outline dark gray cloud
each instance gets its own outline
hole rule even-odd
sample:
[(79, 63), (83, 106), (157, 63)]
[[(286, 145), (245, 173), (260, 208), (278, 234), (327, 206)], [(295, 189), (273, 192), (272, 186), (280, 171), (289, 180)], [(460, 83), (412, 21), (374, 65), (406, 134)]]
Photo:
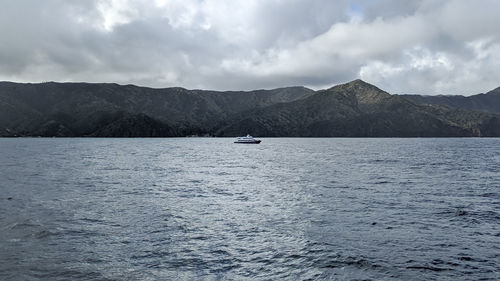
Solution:
[(0, 80), (33, 82), (50, 80), (130, 83), (156, 87), (182, 86), (189, 88), (206, 88), (219, 90), (269, 88), (293, 85), (304, 85), (315, 88), (321, 88), (358, 78), (365, 80), (393, 93), (468, 94), (482, 92), (500, 86), (500, 74), (497, 70), (500, 65), (500, 19), (496, 12), (500, 10), (500, 2), (493, 0), (470, 1), (466, 0), (343, 0), (339, 1), (319, 0), (263, 0), (247, 1), (225, 0), (103, 0), (69, 1), (61, 0), (31, 1), (8, 0), (3, 2), (0, 12)]

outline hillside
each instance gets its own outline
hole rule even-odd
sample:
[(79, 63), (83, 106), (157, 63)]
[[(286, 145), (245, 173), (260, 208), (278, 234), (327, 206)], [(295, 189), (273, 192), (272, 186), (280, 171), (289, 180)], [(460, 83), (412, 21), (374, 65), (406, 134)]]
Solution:
[(497, 117), (489, 114), (462, 110), (447, 107), (432, 105), (420, 105), (399, 96), (389, 94), (372, 85), (359, 80), (336, 86), (324, 91), (320, 91), (315, 95), (299, 100), (285, 104), (279, 104), (256, 110), (249, 113), (239, 115), (235, 122), (221, 129), (217, 134), (225, 136), (234, 136), (246, 131), (263, 136), (274, 136), (361, 137), (419, 137), (472, 136), (499, 135), (500, 124)]
[[(164, 137), (196, 135), (236, 136), (250, 133), (257, 136), (350, 137), (432, 137), (469, 136), (500, 136), (500, 120), (497, 114), (468, 110), (463, 107), (437, 102), (426, 97), (392, 95), (359, 79), (324, 90), (315, 91), (302, 87), (292, 87), (268, 90), (222, 92), (177, 88), (155, 89), (130, 85), (78, 83), (57, 83), (25, 84), (6, 82), (0, 82), (0, 136), (42, 136), (73, 137), (80, 136), (113, 137)], [(495, 99), (499, 94), (498, 89), (480, 96), (483, 101), (487, 96), (490, 110), (498, 106)], [(475, 106), (481, 104), (475, 98)]]
[[(314, 94), (312, 90), (302, 87), (293, 87), (270, 90), (261, 90), (246, 92), (224, 92), (193, 90), (179, 88), (155, 89), (130, 85), (122, 86), (114, 84), (64, 83), (23, 84), (4, 82), (0, 84), (0, 136), (85, 136), (102, 135), (103, 128), (111, 126), (119, 126), (116, 116), (120, 116), (119, 120), (127, 120), (128, 125), (133, 132), (125, 133), (122, 136), (137, 135), (135, 129), (141, 124), (135, 124), (133, 120), (145, 122), (144, 118), (136, 118), (141, 114), (148, 117), (150, 122), (155, 123), (154, 128), (161, 124), (171, 129), (161, 131), (158, 135), (165, 136), (180, 136), (194, 134), (203, 134), (211, 131), (216, 123), (232, 114), (243, 111), (267, 106), (277, 103), (291, 101)], [(146, 137), (151, 134), (138, 134)]]
[(500, 113), (500, 87), (495, 89), (484, 94), (472, 95), (473, 96), (447, 95), (430, 96), (418, 95), (402, 95), (403, 97), (420, 104), (430, 104), (443, 105), (468, 110), (483, 111), (493, 113)]

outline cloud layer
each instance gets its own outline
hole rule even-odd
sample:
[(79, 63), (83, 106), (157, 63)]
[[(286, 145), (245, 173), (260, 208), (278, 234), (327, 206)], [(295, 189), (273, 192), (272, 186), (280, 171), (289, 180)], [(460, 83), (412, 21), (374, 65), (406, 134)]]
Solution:
[(472, 94), (490, 90), (500, 85), (500, 16), (500, 2), (495, 0), (418, 0), (412, 1), (390, 0), (339, 0), (255, 0), (251, 1), (221, 0), (104, 0), (69, 1), (62, 0), (28, 1), (6, 0), (0, 11), (0, 80), (28, 82), (51, 81), (76, 81), (129, 83), (155, 87), (177, 86), (220, 90), (269, 88), (294, 85), (303, 85), (318, 89), (358, 78), (363, 79), (393, 93), (452, 94)]

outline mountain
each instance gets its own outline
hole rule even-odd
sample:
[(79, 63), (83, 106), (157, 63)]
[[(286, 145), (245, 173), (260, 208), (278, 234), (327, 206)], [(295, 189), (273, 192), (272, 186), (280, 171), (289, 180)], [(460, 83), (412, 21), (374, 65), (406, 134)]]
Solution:
[[(155, 89), (130, 85), (77, 83), (57, 83), (25, 84), (2, 82), (0, 86), (0, 136), (104, 136), (104, 132), (109, 132), (109, 126), (122, 127), (122, 136), (151, 136), (145, 131), (138, 135), (136, 129), (148, 119), (152, 126), (156, 128), (154, 135), (163, 136), (179, 136), (208, 133), (216, 123), (234, 113), (268, 106), (276, 103), (293, 101), (314, 94), (314, 91), (303, 87), (293, 87), (270, 90), (261, 90), (246, 92), (223, 92), (196, 90), (188, 90), (180, 88)], [(124, 132), (126, 123), (132, 132)], [(159, 124), (165, 125), (164, 129), (158, 128)], [(119, 126), (117, 122), (126, 122)]]
[(453, 108), (434, 105), (419, 105), (400, 96), (388, 94), (374, 86), (360, 80), (356, 80), (352, 82), (321, 91), (312, 96), (285, 104), (278, 104), (239, 115), (233, 123), (220, 129), (217, 135), (232, 136), (240, 134), (246, 131), (262, 136), (348, 137), (421, 137), (470, 136), (499, 135), (500, 122), (497, 117), (486, 113), (467, 111)]
[(471, 96), (449, 95), (428, 96), (418, 95), (401, 95), (405, 98), (417, 103), (422, 104), (432, 104), (449, 106), (467, 110), (484, 111), (492, 113), (500, 113), (500, 87), (484, 94), (480, 94)]
[[(360, 80), (356, 80), (324, 90), (316, 91), (302, 87), (292, 87), (269, 90), (219, 92), (178, 88), (155, 89), (130, 85), (78, 83), (57, 83), (25, 84), (6, 82), (0, 82), (0, 136), (51, 136), (68, 137), (81, 136), (110, 137), (165, 137), (195, 135), (237, 136), (249, 133), (260, 136), (345, 137), (427, 137), (472, 136), (500, 136), (500, 119), (498, 114), (471, 110), (433, 102), (422, 102), (426, 97), (391, 95), (375, 86)], [(491, 99), (497, 94), (493, 91), (484, 95)]]

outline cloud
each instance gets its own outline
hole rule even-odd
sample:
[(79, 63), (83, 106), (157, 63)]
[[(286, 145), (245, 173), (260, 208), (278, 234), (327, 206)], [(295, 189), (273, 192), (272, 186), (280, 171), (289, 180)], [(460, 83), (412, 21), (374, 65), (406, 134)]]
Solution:
[(399, 93), (442, 94), (475, 94), (490, 90), (499, 86), (499, 77), (496, 71), (500, 62), (500, 44), (494, 42), (490, 39), (480, 39), (466, 43), (466, 48), (470, 54), (460, 56), (451, 52), (433, 52), (426, 48), (418, 47), (406, 51), (398, 62), (387, 62), (376, 60), (372, 61), (361, 67), (360, 76), (369, 81), (378, 81), (377, 85), (386, 89), (396, 89), (391, 92)]
[(317, 0), (256, 0), (252, 1), (210, 0), (155, 0), (21, 1), (7, 0), (0, 11), (0, 79), (26, 82), (49, 81), (77, 81), (130, 83), (156, 87), (180, 86), (190, 88), (206, 88), (219, 90), (269, 88), (293, 85), (304, 85), (314, 88), (321, 88), (358, 78), (364, 79), (394, 93), (456, 94), (470, 94), (487, 91), (500, 85), (500, 74), (497, 70), (500, 65), (500, 18), (496, 14), (500, 7), (500, 2), (492, 0), (469, 1), (465, 0), (423, 0), (409, 1), (387, 0), (343, 0), (339, 1)]

